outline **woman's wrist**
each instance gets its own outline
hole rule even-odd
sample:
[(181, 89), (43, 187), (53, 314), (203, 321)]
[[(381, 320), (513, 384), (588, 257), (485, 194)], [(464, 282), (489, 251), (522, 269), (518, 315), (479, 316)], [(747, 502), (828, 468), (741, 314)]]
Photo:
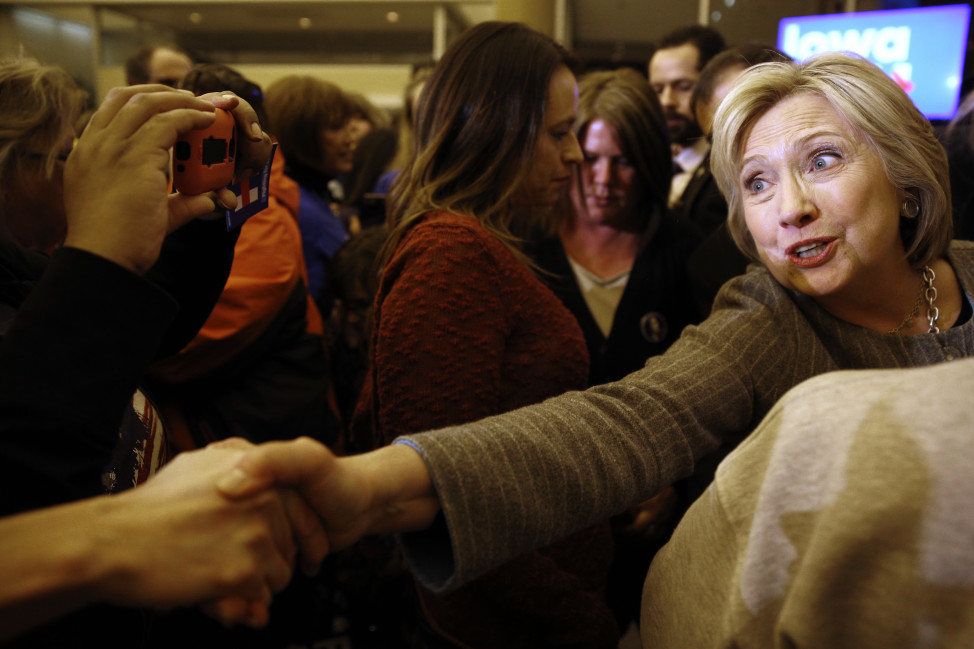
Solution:
[(363, 460), (367, 479), (373, 490), (373, 510), (367, 534), (375, 534), (424, 529), (432, 523), (440, 509), (440, 503), (425, 461), (416, 448), (408, 444), (395, 443), (359, 457)]

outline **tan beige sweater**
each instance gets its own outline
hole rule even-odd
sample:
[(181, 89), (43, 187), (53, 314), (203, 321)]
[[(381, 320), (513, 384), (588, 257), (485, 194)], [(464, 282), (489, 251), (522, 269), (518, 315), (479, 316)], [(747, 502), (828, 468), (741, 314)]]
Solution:
[(877, 649), (974, 646), (974, 413), (971, 396), (974, 385), (974, 358), (919, 369), (831, 373), (802, 384), (780, 401), (757, 430), (720, 465), (714, 483), (686, 514), (669, 544), (656, 556), (644, 589), (642, 631), (644, 647), (695, 647)]

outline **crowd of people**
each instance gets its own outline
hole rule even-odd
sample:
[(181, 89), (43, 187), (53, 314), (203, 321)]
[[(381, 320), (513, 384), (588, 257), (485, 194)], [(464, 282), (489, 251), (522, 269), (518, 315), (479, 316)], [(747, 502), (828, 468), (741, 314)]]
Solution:
[[(146, 47), (128, 60), (127, 82), (89, 111), (86, 95), (62, 69), (27, 58), (0, 61), (0, 498), (0, 643), (27, 648), (103, 643), (140, 647), (313, 647), (340, 640), (352, 647), (614, 649), (634, 629), (645, 647), (955, 647), (974, 641), (974, 539), (965, 380), (974, 378), (974, 244), (953, 237), (967, 228), (971, 101), (940, 138), (903, 90), (872, 63), (847, 54), (823, 54), (799, 63), (763, 43), (728, 47), (716, 29), (693, 25), (663, 36), (646, 68), (589, 69), (553, 39), (519, 23), (491, 21), (466, 29), (435, 64), (416, 68), (397, 125), (365, 98), (315, 76), (286, 75), (263, 88), (226, 64), (200, 63), (177, 46)], [(237, 131), (235, 181), (269, 167), (268, 206), (239, 227), (228, 227), (223, 213), (238, 201), (228, 188), (188, 197), (170, 188), (170, 151), (185, 133), (211, 125), (217, 108), (231, 111)]]

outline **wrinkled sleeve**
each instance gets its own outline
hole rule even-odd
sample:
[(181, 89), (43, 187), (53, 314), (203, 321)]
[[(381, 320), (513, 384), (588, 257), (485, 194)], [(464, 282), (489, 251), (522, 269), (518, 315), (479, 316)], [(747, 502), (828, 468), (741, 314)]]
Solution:
[[(696, 460), (717, 447), (722, 439), (747, 433), (783, 391), (811, 368), (792, 367), (805, 325), (796, 309), (775, 310), (781, 289), (769, 279), (743, 290), (736, 281), (723, 289), (710, 318), (699, 326), (690, 326), (666, 354), (650, 358), (645, 367), (619, 381), (549, 399), (540, 404), (472, 423), (404, 438), (424, 457), (442, 503), (446, 525), (403, 536), (404, 550), (417, 577), (434, 590), (449, 590), (526, 551), (545, 545), (641, 502), (692, 471)], [(481, 513), (487, 506), (496, 516)]]

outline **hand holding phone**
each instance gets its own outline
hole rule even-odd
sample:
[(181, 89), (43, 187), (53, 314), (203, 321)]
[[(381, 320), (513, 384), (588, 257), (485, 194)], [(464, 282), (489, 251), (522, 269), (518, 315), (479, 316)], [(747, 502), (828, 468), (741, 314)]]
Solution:
[(189, 131), (178, 140), (174, 148), (173, 173), (173, 186), (181, 195), (197, 195), (222, 188), (231, 183), (233, 179), (236, 154), (236, 128), (234, 118), (229, 111), (217, 108), (214, 123), (206, 128)]

